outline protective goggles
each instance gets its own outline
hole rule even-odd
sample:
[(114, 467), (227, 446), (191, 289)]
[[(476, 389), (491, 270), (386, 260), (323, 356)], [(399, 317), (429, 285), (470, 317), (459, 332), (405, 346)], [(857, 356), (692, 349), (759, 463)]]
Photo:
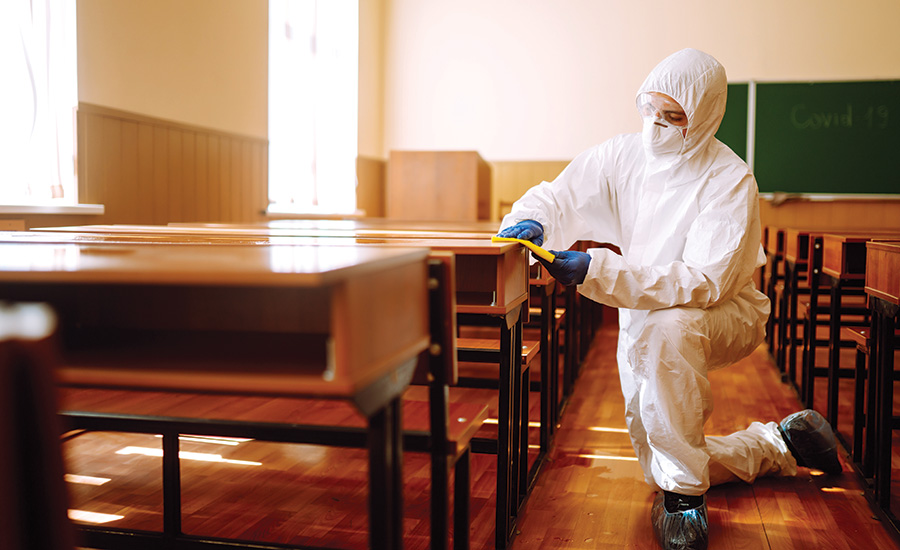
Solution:
[(680, 128), (687, 128), (688, 124), (688, 118), (682, 107), (673, 99), (665, 94), (657, 93), (642, 93), (637, 96), (636, 103), (640, 116), (644, 118), (651, 117), (660, 121), (662, 126), (669, 125), (676, 126)]

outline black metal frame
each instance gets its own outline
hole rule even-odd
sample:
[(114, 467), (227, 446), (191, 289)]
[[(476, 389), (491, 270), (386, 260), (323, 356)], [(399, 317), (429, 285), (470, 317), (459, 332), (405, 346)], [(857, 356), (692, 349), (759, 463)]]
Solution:
[(775, 289), (778, 281), (784, 280), (784, 275), (779, 272), (779, 267), (782, 262), (783, 258), (784, 243), (785, 235), (783, 230), (777, 230), (776, 241), (776, 249), (772, 252), (767, 250), (767, 254), (770, 258), (770, 274), (766, 282), (767, 285), (765, 289), (766, 293), (770, 300), (771, 305), (770, 316), (767, 322), (767, 343), (770, 355), (776, 356), (777, 352), (776, 330), (780, 320), (778, 314), (779, 302), (778, 302)]
[(498, 439), (473, 438), (471, 452), (497, 455), (496, 505), (495, 516), (495, 544), (497, 548), (507, 548), (515, 536), (522, 486), (523, 460), (527, 462), (528, 392), (528, 368), (521, 368), (522, 330), (522, 315), (527, 303), (518, 305), (506, 315), (501, 317), (478, 314), (458, 314), (459, 325), (498, 326), (500, 335), (500, 349), (498, 358), (497, 352), (481, 350), (476, 351), (458, 350), (459, 361), (499, 363), (499, 376), (495, 386), (494, 380), (460, 379), (458, 384), (462, 387), (498, 388)]
[[(406, 362), (398, 371), (375, 382), (354, 399), (358, 407), (369, 415), (367, 428), (179, 418), (69, 411), (61, 413), (69, 429), (163, 434), (163, 533), (78, 525), (87, 547), (135, 550), (166, 548), (178, 550), (298, 549), (320, 550), (315, 547), (187, 535), (182, 532), (179, 445), (179, 434), (251, 437), (258, 440), (286, 443), (298, 443), (369, 449), (369, 478), (370, 548), (390, 550), (402, 547), (403, 521), (402, 450), (431, 453), (431, 549), (442, 550), (448, 548), (449, 468), (454, 467), (454, 549), (463, 550), (469, 547), (470, 489), (470, 449), (465, 447), (459, 454), (447, 444), (449, 425), (447, 395), (447, 379), (443, 351), (454, 347), (443, 340), (443, 325), (451, 312), (446, 310), (445, 293), (452, 292), (453, 269), (439, 260), (429, 260), (429, 319), (432, 345), (428, 351), (430, 432), (403, 431), (401, 424), (401, 394), (412, 376), (419, 358)], [(378, 399), (386, 393), (393, 396), (386, 402)]]
[[(294, 546), (186, 535), (182, 532), (179, 448), (179, 435), (184, 434), (245, 437), (271, 442), (317, 444), (322, 445), (367, 448), (369, 452), (369, 468), (370, 548), (389, 550), (402, 546), (402, 448), (400, 426), (401, 405), (399, 396), (394, 396), (368, 418), (368, 427), (364, 429), (324, 426), (205, 419), (198, 419), (71, 411), (60, 412), (67, 429), (161, 434), (163, 441), (163, 533), (77, 525), (87, 546), (97, 548), (124, 549), (157, 548), (162, 547), (180, 550), (268, 548), (299, 548)], [(399, 378), (410, 378), (418, 360), (412, 359), (399, 369)]]
[(895, 530), (900, 530), (900, 523), (890, 509), (891, 463), (892, 432), (899, 427), (895, 425), (893, 414), (894, 352), (897, 345), (895, 332), (900, 321), (900, 306), (879, 298), (873, 297), (872, 312), (872, 340), (876, 357), (874, 363), (876, 370), (874, 378), (876, 385), (876, 416), (874, 424), (876, 433), (874, 465), (874, 501), (887, 516)]

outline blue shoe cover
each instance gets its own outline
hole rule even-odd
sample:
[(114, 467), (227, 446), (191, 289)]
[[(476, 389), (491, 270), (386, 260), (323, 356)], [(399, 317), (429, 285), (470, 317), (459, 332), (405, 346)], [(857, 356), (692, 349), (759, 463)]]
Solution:
[[(659, 543), (664, 550), (706, 550), (708, 545), (708, 520), (705, 494), (699, 497), (684, 497), (675, 493), (664, 491), (657, 493), (651, 509), (651, 521), (655, 535)], [(699, 504), (686, 502), (686, 499), (699, 500)]]
[(837, 453), (837, 441), (830, 425), (820, 413), (811, 409), (807, 409), (791, 414), (781, 421), (779, 429), (791, 453), (797, 461), (798, 465), (823, 471), (829, 474), (841, 474), (842, 468)]

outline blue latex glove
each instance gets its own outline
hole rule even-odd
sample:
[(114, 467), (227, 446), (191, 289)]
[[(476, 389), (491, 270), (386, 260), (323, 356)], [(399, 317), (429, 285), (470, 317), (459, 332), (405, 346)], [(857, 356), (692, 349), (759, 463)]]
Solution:
[(543, 245), (543, 228), (541, 224), (534, 220), (523, 220), (514, 225), (502, 230), (498, 233), (498, 237), (513, 238), (528, 240), (539, 246)]
[(556, 256), (554, 261), (551, 263), (536, 256), (535, 257), (557, 281), (566, 286), (582, 284), (585, 278), (591, 259), (590, 255), (586, 253), (577, 251), (560, 251), (562, 252), (550, 251)]

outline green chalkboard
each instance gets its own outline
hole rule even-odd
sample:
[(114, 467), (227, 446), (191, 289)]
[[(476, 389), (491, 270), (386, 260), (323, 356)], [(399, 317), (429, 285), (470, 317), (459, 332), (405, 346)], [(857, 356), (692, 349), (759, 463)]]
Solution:
[(756, 113), (753, 169), (761, 192), (776, 192), (824, 194), (900, 194), (900, 81), (866, 81), (862, 82), (756, 83)]
[(727, 145), (743, 159), (747, 161), (747, 127), (748, 105), (748, 83), (729, 83), (727, 89), (727, 98), (725, 114), (715, 137)]

